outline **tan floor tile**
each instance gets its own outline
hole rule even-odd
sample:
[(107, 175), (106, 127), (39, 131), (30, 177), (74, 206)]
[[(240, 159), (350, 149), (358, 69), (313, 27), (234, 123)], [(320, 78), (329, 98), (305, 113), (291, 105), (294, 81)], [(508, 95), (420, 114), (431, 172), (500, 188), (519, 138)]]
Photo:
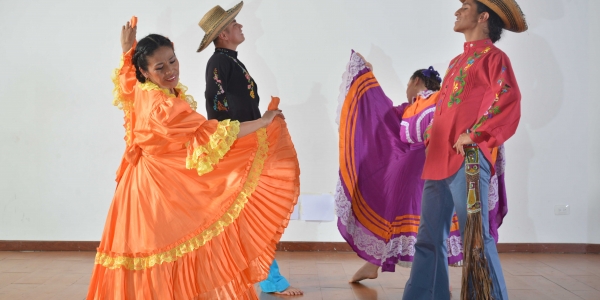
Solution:
[(590, 276), (570, 276), (573, 278), (585, 284), (594, 288), (595, 289), (600, 291), (600, 276), (592, 275)]
[[(345, 299), (375, 300), (380, 299), (401, 299), (404, 287), (410, 273), (410, 268), (397, 267), (395, 272), (380, 272), (377, 279), (365, 281), (361, 284), (348, 284), (348, 280), (365, 262), (353, 253), (313, 252), (278, 252), (276, 256), (278, 260), (281, 272), (293, 286), (303, 289), (306, 294), (302, 297), (288, 297), (259, 293), (259, 299), (322, 299), (326, 300)], [(14, 300), (83, 299), (86, 293), (94, 263), (95, 252), (0, 252), (0, 299)], [(600, 255), (537, 254), (504, 253), (500, 255), (510, 298), (531, 300), (540, 299), (600, 299)], [(453, 293), (452, 299), (459, 299), (462, 268), (449, 268), (450, 282)]]
[(29, 299), (24, 297), (26, 297), (28, 292), (34, 289), (39, 285), (35, 284), (10, 284), (10, 285), (0, 288), (0, 299), (12, 300)]
[[(554, 299), (558, 300), (569, 299), (577, 299), (577, 296), (565, 289), (561, 286), (543, 277), (538, 276), (534, 276), (529, 279), (532, 285), (537, 286), (535, 291), (539, 291), (542, 294), (546, 296), (546, 299)], [(523, 291), (533, 291), (531, 290), (520, 290)]]
[(335, 288), (348, 289), (352, 289), (352, 285), (348, 282), (348, 280), (347, 276), (343, 275), (344, 276), (337, 276), (323, 277), (319, 276), (319, 284), (321, 288)]
[(583, 291), (594, 290), (594, 288), (586, 284), (581, 282), (574, 278), (567, 276), (556, 277), (550, 276), (546, 276), (544, 277), (570, 291)]
[(504, 273), (518, 276), (529, 275), (538, 275), (540, 274), (536, 272), (530, 268), (522, 266), (521, 264), (515, 263), (508, 263), (506, 264), (502, 263), (502, 268)]
[(289, 268), (289, 274), (292, 275), (318, 275), (318, 271), (315, 264), (310, 266), (293, 266)]
[(20, 279), (30, 274), (31, 273), (0, 273), (0, 289), (15, 282)]
[(39, 271), (34, 271), (36, 272), (32, 272), (16, 281), (12, 284), (43, 284), (56, 275), (52, 273), (43, 272)]
[(536, 286), (532, 284), (534, 281), (532, 277), (543, 277), (539, 275), (533, 276), (518, 276), (508, 275), (510, 276), (505, 276), (505, 282), (509, 290), (532, 290), (536, 289)]
[(404, 292), (404, 289), (385, 288), (383, 288), (386, 295), (389, 300), (401, 300)]
[(57, 295), (52, 298), (49, 299), (51, 300), (81, 300), (85, 298), (87, 294), (88, 287), (87, 285), (73, 284), (68, 287), (61, 292), (56, 294)]
[(573, 293), (575, 294), (583, 299), (590, 300), (596, 300), (600, 299), (600, 291), (596, 290), (591, 290), (593, 291), (574, 291)]
[(332, 288), (321, 288), (321, 294), (323, 298), (323, 299), (330, 300), (347, 300), (356, 299), (355, 295), (352, 289)]
[[(509, 292), (509, 298), (512, 300), (540, 300), (557, 299), (555, 298), (548, 298), (548, 296), (540, 291), (536, 290), (515, 290)], [(577, 299), (579, 298), (577, 296), (573, 295), (574, 296), (578, 298), (563, 298), (565, 299), (563, 300), (573, 299)]]
[(352, 284), (352, 290), (357, 300), (369, 300), (376, 299), (378, 300), (389, 299), (389, 298), (385, 291), (381, 286), (375, 285)]
[[(59, 274), (55, 275), (45, 282), (46, 285), (61, 285), (84, 284), (89, 284), (89, 278), (91, 277), (91, 273), (89, 276), (85, 276), (81, 274), (70, 274), (66, 273), (68, 274)], [(84, 282), (82, 283), (78, 281), (83, 278), (84, 278), (88, 279)]]

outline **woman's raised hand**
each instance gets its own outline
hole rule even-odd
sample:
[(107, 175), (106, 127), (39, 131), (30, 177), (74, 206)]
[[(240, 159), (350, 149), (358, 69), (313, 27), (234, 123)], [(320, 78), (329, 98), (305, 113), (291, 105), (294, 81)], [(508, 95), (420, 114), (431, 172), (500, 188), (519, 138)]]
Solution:
[(122, 49), (124, 53), (130, 50), (133, 46), (136, 40), (136, 37), (137, 25), (136, 25), (132, 27), (131, 23), (127, 22), (123, 27), (122, 25), (121, 37), (121, 41)]

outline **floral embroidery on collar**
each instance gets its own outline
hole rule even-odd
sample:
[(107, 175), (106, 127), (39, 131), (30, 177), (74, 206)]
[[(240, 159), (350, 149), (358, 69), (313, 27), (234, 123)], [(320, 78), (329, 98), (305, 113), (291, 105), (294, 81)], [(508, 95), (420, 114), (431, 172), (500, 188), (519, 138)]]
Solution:
[(255, 99), (256, 95), (255, 94), (255, 84), (253, 79), (250, 75), (248, 71), (241, 65), (237, 59), (231, 56), (224, 52), (219, 53), (224, 54), (231, 59), (241, 68), (248, 83), (247, 89), (249, 90), (249, 94), (252, 99)]
[(478, 59), (491, 50), (491, 47), (486, 47), (482, 52), (478, 53), (479, 52), (474, 52), (473, 56), (469, 57), (467, 61), (467, 65), (464, 68), (465, 71), (469, 69), (477, 59)]
[(232, 57), (231, 57), (234, 61), (242, 70), (247, 81), (248, 81), (248, 84), (247, 89), (248, 87), (250, 97), (253, 99), (255, 98), (255, 93), (254, 88), (255, 84), (254, 81), (248, 72), (238, 61), (238, 60)]
[(452, 107), (453, 105), (461, 103), (460, 96), (464, 90), (466, 83), (467, 71), (478, 59), (482, 57), (490, 51), (492, 47), (486, 47), (483, 51), (479, 52), (475, 52), (472, 56), (468, 58), (466, 66), (459, 71), (459, 75), (455, 78), (451, 96), (448, 103), (448, 107)]

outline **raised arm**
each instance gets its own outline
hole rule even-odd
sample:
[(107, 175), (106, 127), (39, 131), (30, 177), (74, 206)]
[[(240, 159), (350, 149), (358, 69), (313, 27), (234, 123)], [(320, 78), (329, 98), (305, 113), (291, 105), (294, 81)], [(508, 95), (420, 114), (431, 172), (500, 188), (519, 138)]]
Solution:
[(132, 63), (132, 57), (135, 51), (137, 26), (132, 28), (131, 25), (128, 21), (122, 28), (121, 33), (121, 44), (123, 52), (121, 59), (120, 67), (114, 70), (112, 78), (115, 85), (113, 94), (114, 93), (115, 98), (113, 104), (121, 109), (123, 109), (133, 101), (133, 95), (135, 84), (137, 83), (135, 67)]

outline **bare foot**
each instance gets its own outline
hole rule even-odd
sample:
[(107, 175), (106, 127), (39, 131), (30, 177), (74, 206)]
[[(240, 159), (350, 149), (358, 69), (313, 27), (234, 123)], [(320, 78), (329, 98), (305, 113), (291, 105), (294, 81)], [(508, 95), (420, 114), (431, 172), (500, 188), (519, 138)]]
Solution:
[(290, 296), (296, 296), (303, 295), (303, 291), (297, 288), (291, 286), (281, 292), (274, 292), (273, 294), (283, 295)]
[(374, 279), (378, 277), (378, 272), (379, 266), (373, 264), (368, 262), (367, 262), (357, 271), (349, 282), (351, 283), (355, 283), (365, 279)]

